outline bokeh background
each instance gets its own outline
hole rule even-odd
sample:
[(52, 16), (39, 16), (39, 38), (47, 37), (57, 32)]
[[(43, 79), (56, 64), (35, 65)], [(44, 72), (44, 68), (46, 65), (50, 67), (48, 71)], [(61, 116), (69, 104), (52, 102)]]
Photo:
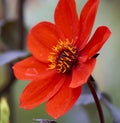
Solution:
[[(109, 94), (111, 99), (113, 103), (119, 110), (120, 108), (120, 53), (120, 0), (101, 0), (93, 30), (93, 33), (97, 27), (101, 25), (105, 25), (110, 27), (112, 34), (110, 38), (104, 46), (100, 52), (95, 69), (93, 73), (93, 75), (96, 80), (100, 90)], [(16, 24), (19, 16), (18, 12), (19, 4), (19, 0), (0, 0), (0, 25), (5, 26), (5, 28), (0, 28), (0, 32), (5, 31), (4, 33), (0, 33), (0, 54), (5, 53), (3, 52), (7, 49), (12, 49), (12, 50), (17, 48), (17, 42), (19, 39), (19, 33), (17, 29), (18, 25)], [(7, 97), (8, 102), (10, 106), (10, 112), (11, 110), (10, 118), (12, 122), (10, 123), (33, 123), (32, 119), (37, 118), (39, 118), (52, 119), (52, 118), (48, 116), (45, 110), (45, 104), (42, 105), (36, 108), (31, 110), (27, 110), (21, 109), (19, 107), (19, 97), (21, 93), (24, 88), (29, 82), (21, 81), (16, 81), (11, 87), (6, 94), (2, 94)], [(33, 26), (37, 23), (44, 20), (54, 22), (53, 15), (54, 17), (54, 10), (58, 0), (24, 0), (23, 13), (24, 11), (24, 25), (27, 31)], [(58, 120), (59, 123), (84, 123), (82, 122), (89, 123), (98, 123), (98, 119), (97, 112), (96, 108), (94, 104), (88, 104), (90, 105), (80, 106), (76, 106), (69, 112), (67, 114), (60, 118)], [(9, 71), (9, 67), (6, 65), (4, 65), (0, 67), (0, 89), (1, 89), (7, 84), (6, 81), (9, 77), (7, 74), (10, 75)], [(103, 109), (106, 123), (112, 123), (112, 119), (110, 114), (107, 109), (103, 106)], [(80, 11), (86, 0), (76, 0), (78, 13), (80, 13)], [(8, 46), (10, 47), (6, 47), (6, 43)], [(4, 34), (6, 35), (1, 35)]]

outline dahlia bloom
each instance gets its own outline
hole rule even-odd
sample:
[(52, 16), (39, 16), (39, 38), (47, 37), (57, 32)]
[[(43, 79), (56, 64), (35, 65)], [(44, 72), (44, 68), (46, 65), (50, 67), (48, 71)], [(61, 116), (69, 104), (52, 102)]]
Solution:
[(20, 107), (27, 109), (31, 109), (45, 102), (46, 102), (46, 110), (49, 115), (56, 119), (64, 114), (71, 109), (72, 106), (74, 105), (81, 93), (82, 85), (86, 83), (94, 68), (96, 63), (96, 58), (94, 57), (109, 37), (111, 33), (108, 27), (104, 26), (98, 27), (92, 37), (91, 39), (90, 36), (94, 22), (99, 3), (100, 0), (88, 0), (82, 10), (79, 19), (76, 9), (76, 5), (75, 0), (59, 0), (57, 6), (55, 10), (54, 17), (55, 23), (48, 22), (44, 21), (39, 23), (32, 28), (28, 34), (27, 43), (28, 48), (33, 55), (17, 63), (13, 67), (15, 76), (19, 79), (26, 80), (32, 80), (27, 86), (22, 93), (20, 97)]

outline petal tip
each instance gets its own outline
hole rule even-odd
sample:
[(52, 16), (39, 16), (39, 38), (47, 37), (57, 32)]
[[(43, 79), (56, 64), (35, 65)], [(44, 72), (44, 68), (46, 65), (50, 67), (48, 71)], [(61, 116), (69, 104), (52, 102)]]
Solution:
[(20, 101), (19, 107), (23, 109), (28, 110), (32, 109), (34, 107), (26, 105), (24, 102)]
[(57, 119), (62, 115), (57, 115), (59, 114), (55, 112), (55, 113), (49, 111), (49, 110), (46, 106), (46, 110), (49, 116), (54, 117), (52, 118)]

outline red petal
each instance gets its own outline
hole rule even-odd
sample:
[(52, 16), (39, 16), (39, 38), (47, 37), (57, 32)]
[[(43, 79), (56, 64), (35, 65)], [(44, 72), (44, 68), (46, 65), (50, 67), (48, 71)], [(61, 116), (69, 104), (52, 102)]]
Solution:
[(93, 36), (89, 42), (86, 46), (81, 52), (81, 57), (85, 57), (85, 59), (86, 59), (95, 55), (102, 47), (109, 37), (111, 33), (111, 32), (108, 27), (104, 26), (102, 26), (98, 28), (97, 29)]
[(28, 35), (28, 47), (29, 49), (35, 57), (41, 61), (46, 62), (48, 62), (48, 56), (50, 52), (52, 47), (57, 44), (57, 42), (61, 39), (62, 41), (64, 37), (63, 36), (61, 32), (54, 24), (47, 22), (42, 22), (33, 27)]
[(17, 63), (13, 66), (14, 73), (17, 78), (19, 79), (26, 80), (30, 80), (34, 79), (39, 76), (43, 77), (46, 76), (50, 76), (53, 72), (52, 73), (49, 69), (48, 71), (48, 65), (40, 62), (41, 61), (36, 60), (34, 57), (30, 57), (28, 58), (27, 58)]
[(79, 39), (76, 44), (81, 50), (86, 44), (86, 42), (87, 42), (92, 30), (92, 29), (96, 15), (97, 9), (98, 9), (99, 1), (101, 0), (88, 0), (88, 1), (83, 8), (80, 16), (80, 26)]
[(50, 115), (56, 119), (64, 114), (71, 109), (74, 104), (80, 95), (81, 91), (81, 87), (76, 88), (74, 89), (69, 87), (69, 84), (71, 80), (71, 78), (68, 78), (65, 82), (61, 89), (59, 91), (55, 96), (50, 99), (46, 105), (46, 109), (49, 115)]
[(86, 83), (88, 78), (92, 72), (94, 68), (96, 61), (96, 59), (92, 59), (83, 64), (80, 64), (78, 67), (74, 68), (72, 78), (72, 82), (71, 80), (70, 86), (71, 88), (75, 88), (81, 86)]
[(25, 109), (31, 109), (43, 103), (48, 100), (53, 96), (56, 94), (63, 84), (65, 80), (65, 76), (57, 75), (59, 74), (55, 74), (51, 76), (52, 77), (41, 79), (42, 78), (38, 78), (32, 81), (25, 89), (21, 95), (20, 100), (20, 107), (24, 108)]
[(58, 4), (55, 10), (55, 16), (54, 14), (55, 22), (64, 33), (66, 37), (67, 38), (71, 40), (77, 41), (75, 40), (79, 37), (78, 36), (79, 23), (78, 16), (76, 11), (76, 7), (75, 0), (59, 0)]

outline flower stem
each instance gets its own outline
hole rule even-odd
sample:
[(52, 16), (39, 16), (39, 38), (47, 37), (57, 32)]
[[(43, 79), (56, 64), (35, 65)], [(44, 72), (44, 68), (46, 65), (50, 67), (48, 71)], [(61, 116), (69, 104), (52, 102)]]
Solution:
[(104, 120), (103, 112), (101, 107), (100, 102), (97, 95), (92, 83), (91, 84), (91, 80), (95, 79), (91, 76), (90, 76), (87, 83), (89, 87), (95, 101), (98, 112), (100, 121), (100, 123), (105, 123)]

